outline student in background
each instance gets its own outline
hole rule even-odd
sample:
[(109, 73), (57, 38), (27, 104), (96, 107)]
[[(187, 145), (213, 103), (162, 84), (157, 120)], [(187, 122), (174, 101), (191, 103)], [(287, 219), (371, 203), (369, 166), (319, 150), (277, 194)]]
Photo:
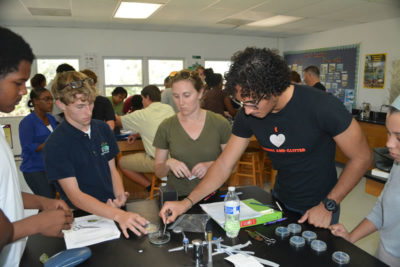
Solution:
[(205, 70), (205, 79), (207, 86), (207, 90), (205, 91), (205, 95), (202, 100), (202, 108), (212, 111), (221, 115), (225, 117), (233, 118), (236, 114), (237, 111), (234, 109), (231, 103), (231, 98), (222, 90), (223, 84), (223, 79), (222, 75), (218, 73), (214, 73), (213, 68), (209, 68)]
[(208, 169), (221, 153), (225, 146), (231, 134), (231, 128), (229, 122), (221, 115), (200, 108), (200, 102), (203, 92), (203, 83), (196, 71), (182, 70), (175, 75), (172, 80), (172, 87), (174, 99), (179, 111), (177, 114), (163, 121), (160, 125), (155, 136), (153, 145), (156, 147), (155, 168), (156, 175), (161, 178), (168, 175), (168, 185), (172, 185), (176, 190), (179, 196), (187, 196), (205, 175)]
[(37, 88), (45, 88), (47, 83), (46, 84), (46, 80), (45, 75), (37, 73), (39, 74), (35, 74), (30, 80), (30, 81), (32, 88), (36, 89)]
[(169, 76), (164, 79), (164, 83), (165, 89), (161, 94), (161, 103), (162, 103), (170, 105), (173, 109), (175, 113), (179, 112), (179, 111), (174, 101), (172, 93), (171, 82), (172, 79), (176, 74), (178, 72), (174, 71), (172, 72), (171, 72)]
[(159, 88), (154, 85), (147, 85), (141, 92), (141, 97), (144, 108), (135, 112), (119, 117), (117, 115), (117, 126), (121, 126), (126, 130), (130, 130), (135, 133), (129, 136), (127, 142), (131, 144), (140, 136), (143, 142), (145, 152), (140, 152), (122, 156), (118, 163), (120, 169), (125, 176), (144, 187), (150, 192), (151, 186), (151, 181), (143, 173), (154, 173), (154, 166), (155, 148), (153, 145), (154, 137), (161, 122), (175, 114), (172, 108), (168, 105), (160, 102), (161, 96)]
[[(114, 110), (110, 100), (105, 97), (98, 94), (94, 102), (94, 105), (92, 113), (92, 119), (95, 119), (100, 120), (105, 122), (110, 126), (111, 130), (114, 130), (115, 124), (115, 119), (116, 121)], [(86, 69), (79, 71), (86, 75), (93, 80), (94, 84), (94, 87), (96, 87), (98, 79), (97, 75), (92, 71), (88, 69)]]
[(115, 157), (119, 151), (114, 135), (107, 124), (101, 121), (91, 119), (93, 105), (96, 95), (96, 90), (91, 79), (81, 72), (70, 71), (58, 74), (54, 81), (52, 91), (56, 99), (56, 103), (65, 114), (65, 119), (47, 140), (44, 149), (44, 158), (47, 175), (50, 182), (55, 183), (62, 199), (70, 205), (87, 212), (108, 218), (118, 222), (123, 234), (128, 238), (128, 229), (139, 235), (146, 232), (143, 226), (147, 223), (146, 219), (135, 213), (123, 211), (120, 207), (124, 206), (129, 194), (124, 191), (122, 180), (116, 168)]
[(53, 107), (53, 97), (47, 89), (43, 88), (31, 89), (31, 91), (28, 106), (34, 110), (21, 121), (19, 125), (19, 135), (22, 151), (22, 162), (20, 168), (27, 183), (33, 192), (34, 194), (44, 196), (50, 198), (54, 198), (56, 193), (54, 185), (49, 184), (46, 174), (43, 159), (42, 150), (46, 140), (56, 127), (57, 123), (54, 117), (50, 113)]
[(123, 112), (124, 114), (128, 114), (133, 112), (137, 110), (139, 110), (143, 108), (142, 99), (141, 95), (137, 94), (136, 94), (127, 98), (124, 102)]
[(123, 102), (126, 97), (127, 99), (127, 92), (125, 88), (121, 87), (116, 87), (112, 92), (112, 96), (107, 98), (111, 101), (115, 114), (116, 114), (120, 116), (123, 115)]
[(294, 84), (301, 85), (301, 78), (298, 72), (294, 71), (291, 71), (290, 76), (291, 74), (291, 83)]
[(399, 209), (400, 203), (400, 125), (400, 96), (395, 99), (391, 106), (386, 119), (386, 125), (388, 136), (386, 145), (390, 152), (390, 154), (395, 160), (388, 179), (382, 192), (373, 208), (366, 218), (356, 227), (349, 233), (347, 231), (342, 224), (337, 224), (330, 226), (332, 234), (340, 236), (353, 243), (379, 230), (380, 238), (380, 242), (377, 250), (375, 256), (390, 266), (400, 266), (400, 213)]
[[(62, 237), (62, 229), (70, 229), (73, 221), (73, 214), (64, 201), (51, 199), (39, 196), (21, 192), (18, 175), (13, 155), (9, 145), (4, 136), (4, 131), (0, 128), (0, 208), (4, 213), (13, 225), (13, 233), (11, 239), (6, 238), (6, 242), (13, 242), (4, 247), (0, 254), (0, 266), (18, 266), (25, 247), (28, 236), (40, 233), (44, 235)], [(15, 107), (27, 92), (25, 84), (30, 76), (31, 66), (34, 56), (30, 47), (20, 36), (5, 28), (0, 26), (0, 112), (10, 113)], [(41, 209), (39, 214), (24, 218), (24, 209)], [(0, 220), (1, 228), (9, 226), (6, 220)]]
[(304, 71), (304, 81), (307, 85), (321, 90), (326, 92), (326, 90), (325, 86), (320, 83), (320, 78), (319, 80), (320, 72), (317, 66), (308, 66)]

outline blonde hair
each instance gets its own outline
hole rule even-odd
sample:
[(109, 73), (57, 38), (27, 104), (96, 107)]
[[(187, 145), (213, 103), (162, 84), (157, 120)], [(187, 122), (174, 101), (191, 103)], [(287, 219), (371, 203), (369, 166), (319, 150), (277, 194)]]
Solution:
[[(84, 97), (80, 99), (85, 102), (86, 100), (90, 103), (93, 103), (96, 97), (96, 90), (93, 85), (93, 81), (84, 74), (80, 72), (74, 71), (65, 71), (67, 72), (58, 73), (55, 78), (51, 89), (52, 93), (56, 99), (62, 102), (67, 105), (76, 101), (76, 95), (81, 93)], [(84, 81), (81, 88), (72, 88), (69, 84), (75, 81)]]
[(184, 69), (176, 73), (172, 78), (171, 82), (171, 86), (175, 83), (179, 81), (185, 80), (190, 81), (195, 89), (199, 92), (203, 89), (204, 85), (202, 80), (197, 72), (195, 71), (188, 70)]

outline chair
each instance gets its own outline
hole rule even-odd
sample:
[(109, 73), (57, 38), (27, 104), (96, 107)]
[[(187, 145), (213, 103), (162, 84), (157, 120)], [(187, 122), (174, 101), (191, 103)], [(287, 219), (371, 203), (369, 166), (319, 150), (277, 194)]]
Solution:
[(257, 186), (257, 177), (259, 177), (259, 184), (261, 188), (263, 188), (262, 169), (260, 162), (260, 149), (253, 147), (248, 147), (243, 154), (237, 164), (236, 171), (233, 177), (233, 183), (235, 186), (240, 185), (239, 180), (240, 176), (244, 177), (248, 177), (252, 178), (253, 185)]
[[(160, 188), (161, 180), (153, 173), (150, 174), (152, 178), (150, 194), (149, 193), (149, 198), (151, 201), (154, 197), (154, 192), (159, 190)], [(145, 175), (147, 176), (150, 175), (146, 173)]]

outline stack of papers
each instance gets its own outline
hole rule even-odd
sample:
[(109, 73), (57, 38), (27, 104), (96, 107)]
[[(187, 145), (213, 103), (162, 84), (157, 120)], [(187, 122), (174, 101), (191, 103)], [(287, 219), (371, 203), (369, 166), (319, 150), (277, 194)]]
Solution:
[(90, 215), (86, 216), (80, 217), (75, 218), (71, 230), (63, 230), (64, 236), (65, 241), (67, 249), (78, 248), (87, 246), (99, 243), (110, 240), (117, 239), (120, 237), (120, 232), (115, 224), (112, 220), (100, 216), (94, 215)]
[[(200, 204), (200, 207), (221, 226), (224, 227), (225, 223), (224, 202), (224, 201), (220, 202), (216, 202), (207, 204)], [(263, 215), (263, 213), (255, 211), (247, 205), (241, 201), (240, 202), (240, 221), (259, 217)]]

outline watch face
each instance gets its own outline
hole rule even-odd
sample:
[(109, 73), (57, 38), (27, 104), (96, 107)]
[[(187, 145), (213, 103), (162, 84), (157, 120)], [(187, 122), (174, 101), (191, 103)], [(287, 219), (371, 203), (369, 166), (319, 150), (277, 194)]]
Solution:
[(335, 201), (331, 199), (327, 199), (329, 200), (326, 200), (325, 205), (326, 209), (330, 211), (334, 211), (335, 210), (337, 206)]

